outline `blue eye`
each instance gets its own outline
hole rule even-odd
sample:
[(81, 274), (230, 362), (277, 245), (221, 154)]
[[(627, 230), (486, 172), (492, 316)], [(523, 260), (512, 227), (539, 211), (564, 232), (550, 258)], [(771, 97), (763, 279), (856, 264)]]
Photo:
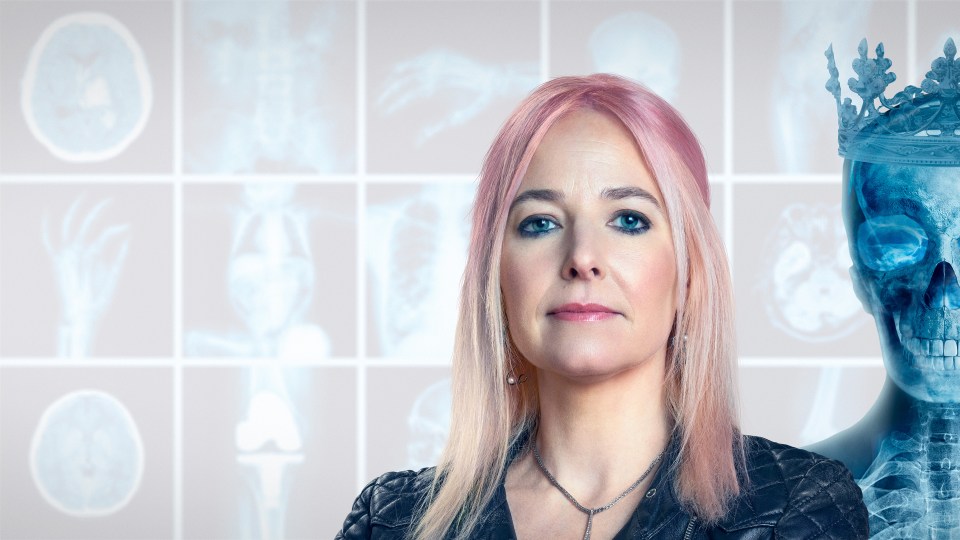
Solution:
[(525, 219), (519, 224), (518, 229), (519, 234), (524, 237), (538, 237), (560, 227), (557, 223), (551, 219), (540, 216), (532, 216)]
[(637, 212), (628, 211), (622, 213), (615, 217), (613, 221), (614, 226), (620, 229), (627, 234), (639, 234), (647, 231), (650, 227), (650, 222), (648, 218), (642, 214)]

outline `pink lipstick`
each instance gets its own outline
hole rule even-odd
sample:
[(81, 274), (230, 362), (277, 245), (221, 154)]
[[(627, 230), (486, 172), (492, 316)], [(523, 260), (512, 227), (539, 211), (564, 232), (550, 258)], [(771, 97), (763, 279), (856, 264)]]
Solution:
[(548, 315), (564, 321), (581, 322), (592, 322), (605, 320), (613, 317), (619, 315), (619, 313), (605, 306), (598, 304), (589, 304), (569, 303), (558, 307), (548, 312)]

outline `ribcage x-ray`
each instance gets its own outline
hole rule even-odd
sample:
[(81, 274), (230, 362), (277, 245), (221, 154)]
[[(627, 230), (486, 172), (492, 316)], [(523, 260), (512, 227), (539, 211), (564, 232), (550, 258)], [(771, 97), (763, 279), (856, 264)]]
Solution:
[(447, 440), (449, 433), (452, 399), (450, 385), (450, 379), (444, 379), (431, 385), (418, 395), (408, 417), (409, 440), (407, 446), (407, 466), (413, 470), (436, 465)]
[(672, 28), (660, 19), (641, 11), (627, 11), (606, 19), (594, 28), (588, 44), (595, 72), (614, 73), (640, 82), (668, 101), (674, 100), (680, 80), (680, 67), (682, 56), (682, 46)]
[(107, 160), (122, 152), (141, 132), (151, 113), (153, 94), (150, 72), (138, 42), (122, 23), (107, 14), (91, 12), (83, 12), (61, 17), (49, 25), (33, 47), (22, 81), (21, 105), (27, 125), (32, 135), (57, 158), (70, 162), (90, 162)]

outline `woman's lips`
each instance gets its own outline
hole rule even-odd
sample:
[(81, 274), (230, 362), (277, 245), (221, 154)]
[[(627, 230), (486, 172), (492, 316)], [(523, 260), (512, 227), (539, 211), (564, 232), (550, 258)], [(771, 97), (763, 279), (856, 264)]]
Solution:
[(590, 322), (606, 320), (620, 314), (605, 306), (597, 304), (586, 304), (570, 303), (551, 310), (548, 315), (561, 320), (577, 322)]

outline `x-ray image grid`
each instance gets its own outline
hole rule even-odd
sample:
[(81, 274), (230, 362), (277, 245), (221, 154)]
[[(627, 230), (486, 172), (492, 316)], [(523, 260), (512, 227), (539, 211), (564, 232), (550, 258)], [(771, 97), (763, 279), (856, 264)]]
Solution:
[(678, 107), (701, 140), (711, 177), (713, 213), (730, 255), (736, 296), (744, 431), (800, 446), (823, 439), (855, 422), (875, 399), (885, 376), (874, 325), (850, 286), (849, 256), (839, 210), (841, 161), (836, 155), (836, 109), (824, 92), (826, 48), (832, 41), (844, 82), (860, 38), (884, 42), (901, 84), (917, 84), (946, 37), (960, 37), (960, 7), (932, 0), (764, 1), (742, 0), (252, 0), (0, 1), (0, 539), (248, 539), (331, 538), (363, 485), (385, 471), (434, 465), (450, 431), (450, 362), (475, 181), (484, 153), (502, 122), (529, 91), (549, 77), (607, 71), (640, 81)]

